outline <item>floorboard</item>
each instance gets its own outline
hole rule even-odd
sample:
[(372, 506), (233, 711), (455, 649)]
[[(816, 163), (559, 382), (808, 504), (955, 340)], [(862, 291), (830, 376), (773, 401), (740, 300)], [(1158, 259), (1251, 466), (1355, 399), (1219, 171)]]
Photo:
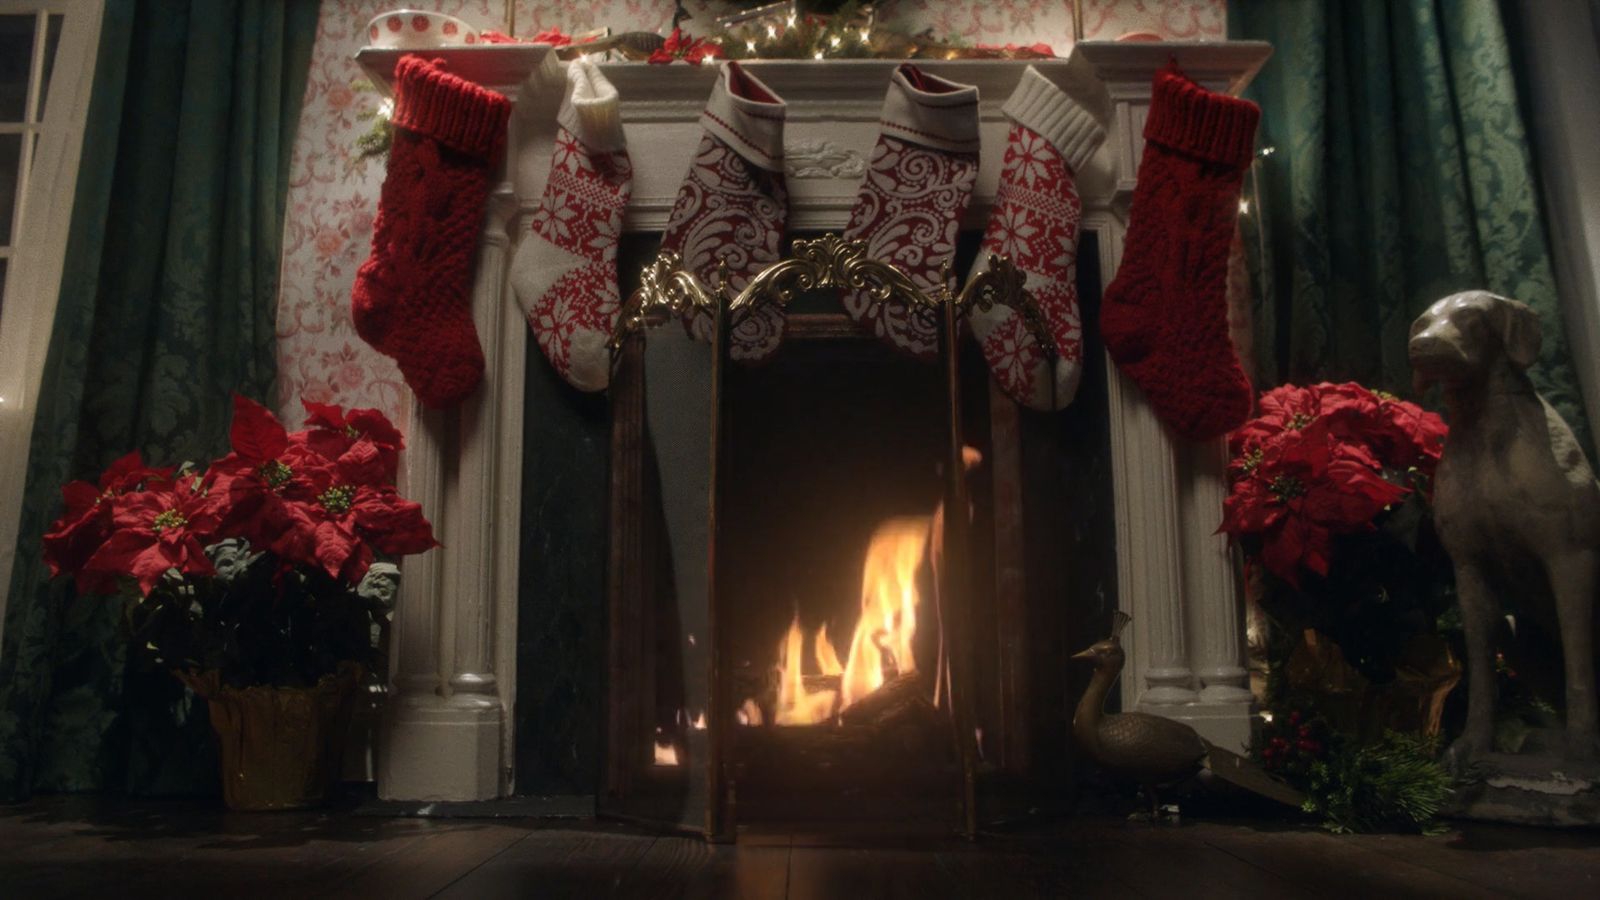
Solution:
[(600, 823), (585, 825), (567, 825), (535, 830), (466, 873), (435, 896), (447, 900), (494, 900), (535, 897), (552, 900), (585, 900), (617, 896), (627, 875), (657, 840), (654, 836), (640, 833), (635, 829)]
[(72, 898), (279, 897), (313, 900), (495, 900), (501, 898), (604, 900), (891, 900), (1095, 897), (1135, 898), (1562, 897), (1600, 896), (1600, 834), (1473, 824), (1441, 836), (1339, 835), (1277, 823), (1196, 821), (1154, 826), (1113, 819), (1078, 819), (965, 841), (936, 828), (922, 833), (769, 827), (743, 829), (737, 844), (715, 844), (612, 822), (514, 818), (385, 818), (346, 812), (230, 813), (183, 803), (132, 802), (68, 796), (0, 808), (0, 897)]
[[(1194, 835), (1205, 844), (1276, 875), (1314, 896), (1344, 898), (1363, 896), (1391, 898), (1467, 898), (1499, 896), (1494, 892), (1479, 885), (1425, 868), (1411, 859), (1388, 856), (1360, 846), (1357, 842), (1318, 830), (1269, 830), (1240, 826), (1204, 824), (1195, 827)], [(1413, 837), (1419, 843), (1425, 838)]]

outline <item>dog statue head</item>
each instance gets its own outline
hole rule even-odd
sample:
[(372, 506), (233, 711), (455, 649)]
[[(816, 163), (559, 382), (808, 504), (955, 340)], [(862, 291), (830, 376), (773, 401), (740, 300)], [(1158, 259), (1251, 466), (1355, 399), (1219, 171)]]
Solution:
[(1448, 386), (1482, 380), (1501, 362), (1520, 372), (1528, 368), (1537, 358), (1541, 343), (1539, 314), (1523, 303), (1479, 289), (1449, 295), (1435, 302), (1412, 323), (1407, 353), (1413, 372), (1415, 390), (1420, 394), (1437, 381)]

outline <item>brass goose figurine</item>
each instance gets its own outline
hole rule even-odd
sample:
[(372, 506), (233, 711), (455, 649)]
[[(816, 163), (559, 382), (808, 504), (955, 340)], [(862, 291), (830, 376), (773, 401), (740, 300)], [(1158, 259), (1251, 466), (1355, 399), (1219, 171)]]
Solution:
[(1297, 808), (1304, 797), (1243, 757), (1205, 741), (1190, 725), (1161, 716), (1141, 712), (1103, 713), (1104, 701), (1126, 662), (1119, 635), (1132, 618), (1120, 611), (1115, 612), (1110, 636), (1071, 657), (1094, 661), (1094, 674), (1075, 711), (1072, 726), (1074, 740), (1081, 751), (1115, 778), (1134, 782), (1142, 788), (1150, 804), (1151, 820), (1158, 818), (1157, 788), (1178, 783), (1207, 768), (1227, 782)]

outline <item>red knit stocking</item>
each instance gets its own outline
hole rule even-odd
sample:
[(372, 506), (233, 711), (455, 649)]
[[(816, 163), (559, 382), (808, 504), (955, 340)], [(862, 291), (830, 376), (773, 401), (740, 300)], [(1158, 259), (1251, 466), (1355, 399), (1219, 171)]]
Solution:
[(359, 269), (352, 294), (352, 312), (357, 333), (377, 350), (396, 359), (403, 376), (425, 406), (437, 408), (453, 405), (477, 387), (485, 366), (471, 314), (470, 291), (475, 256), (493, 171), (502, 149), (510, 104), (505, 97), (447, 73), (435, 62), (414, 55), (403, 57), (396, 66), (394, 133), (369, 259)]
[[(880, 119), (881, 130), (843, 236), (867, 241), (868, 257), (896, 264), (920, 289), (931, 293), (940, 287), (940, 267), (953, 258), (960, 222), (968, 205), (977, 172), (979, 143), (978, 88), (929, 75), (910, 64), (901, 64), (893, 74)], [(855, 321), (901, 349), (923, 358), (936, 357), (940, 317), (930, 310), (874, 300), (869, 292), (844, 292), (843, 307)]]
[(1255, 103), (1207, 91), (1170, 66), (1155, 77), (1152, 102), (1144, 132), (1146, 142), (1130, 209), (1128, 231), (1121, 265), (1104, 298), (1099, 322), (1108, 351), (1121, 370), (1140, 386), (1157, 415), (1180, 435), (1195, 440), (1215, 438), (1240, 425), (1250, 413), (1251, 389), (1228, 335), (1225, 287), (1230, 243), (1236, 223), (1242, 176), (1250, 161), (1259, 111)]

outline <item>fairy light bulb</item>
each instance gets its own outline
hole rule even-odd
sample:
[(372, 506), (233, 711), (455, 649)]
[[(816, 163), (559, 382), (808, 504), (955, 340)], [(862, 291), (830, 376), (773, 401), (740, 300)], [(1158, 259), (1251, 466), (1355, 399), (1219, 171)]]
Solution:
[(823, 51), (819, 50), (814, 53), (814, 59), (821, 60), (825, 57)]
[(871, 32), (869, 28), (862, 28), (859, 33), (859, 37), (862, 42), (865, 43), (870, 41)]
[(769, 24), (767, 27), (767, 37), (774, 40), (777, 36), (777, 31), (775, 26)]
[(752, 53), (756, 52), (757, 48), (756, 41), (750, 40), (746, 42), (746, 48), (748, 52)]
[(839, 36), (835, 35), (830, 38), (830, 47), (836, 48), (840, 46), (842, 40)]

